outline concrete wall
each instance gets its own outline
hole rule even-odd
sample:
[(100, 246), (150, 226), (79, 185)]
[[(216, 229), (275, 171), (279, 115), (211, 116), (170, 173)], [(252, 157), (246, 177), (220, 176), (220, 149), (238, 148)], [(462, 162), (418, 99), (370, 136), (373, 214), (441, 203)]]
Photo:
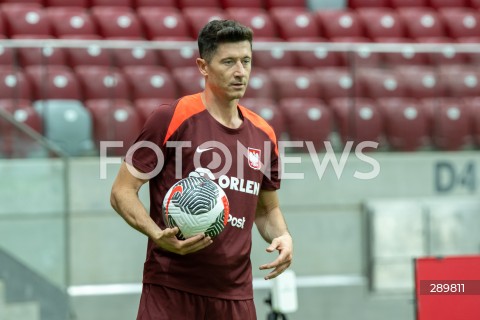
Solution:
[[(443, 153), (420, 153), (371, 153), (369, 162), (350, 153), (339, 178), (330, 163), (323, 172), (321, 164), (327, 155), (319, 153), (318, 157), (291, 155), (284, 159), (286, 174), (304, 173), (303, 179), (285, 179), (280, 190), (281, 204), (295, 242), (295, 260), (292, 268), (298, 276), (366, 276), (368, 259), (366, 248), (369, 238), (366, 232), (366, 219), (362, 207), (367, 201), (379, 200), (406, 199), (413, 201), (428, 198), (442, 200), (479, 197), (480, 159), (477, 152)], [(68, 192), (71, 206), (68, 241), (63, 238), (66, 230), (62, 217), (64, 189), (62, 183), (62, 162), (55, 160), (0, 161), (0, 246), (16, 254), (33, 268), (60, 283), (66, 273), (72, 286), (97, 285), (140, 282), (145, 252), (146, 238), (129, 227), (109, 206), (110, 187), (118, 169), (118, 164), (106, 165), (106, 179), (101, 179), (100, 161), (96, 158), (83, 158), (71, 160)], [(299, 287), (299, 311), (291, 315), (288, 319), (325, 319), (332, 320), (357, 319), (373, 320), (388, 319), (408, 320), (414, 318), (414, 305), (410, 294), (394, 295), (370, 292), (366, 282), (348, 285), (332, 284), (318, 287)], [(77, 319), (132, 319), (135, 315), (139, 297), (137, 293), (121, 295), (76, 296), (72, 300)], [(261, 278), (265, 274), (255, 267), (274, 258), (265, 252), (266, 245), (255, 230), (252, 256), (254, 277)], [(268, 309), (263, 302), (269, 292), (265, 289), (257, 289), (255, 295), (259, 319), (265, 319)], [(377, 162), (380, 169), (378, 176), (370, 180), (358, 180), (354, 175), (371, 172)], [(63, 264), (64, 244), (68, 244), (70, 263)], [(147, 188), (141, 191), (141, 198), (148, 203)], [(16, 199), (20, 194), (23, 200)]]

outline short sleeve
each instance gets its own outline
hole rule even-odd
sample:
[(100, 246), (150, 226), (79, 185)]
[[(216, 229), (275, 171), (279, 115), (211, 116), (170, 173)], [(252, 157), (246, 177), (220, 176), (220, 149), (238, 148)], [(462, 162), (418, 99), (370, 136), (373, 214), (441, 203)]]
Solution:
[(261, 189), (263, 190), (267, 190), (271, 191), (280, 189), (281, 180), (280, 178), (279, 169), (280, 165), (279, 160), (278, 150), (276, 147), (276, 142), (271, 142), (270, 149), (271, 149), (269, 163), (271, 164), (265, 168), (264, 175), (262, 182)]

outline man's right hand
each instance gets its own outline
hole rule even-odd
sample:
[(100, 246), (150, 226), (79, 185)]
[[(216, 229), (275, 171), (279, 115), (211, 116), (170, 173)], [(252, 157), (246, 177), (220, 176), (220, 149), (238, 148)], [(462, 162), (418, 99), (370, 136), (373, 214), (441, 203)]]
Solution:
[(185, 240), (180, 240), (175, 236), (179, 231), (178, 226), (173, 228), (169, 228), (163, 229), (160, 235), (153, 240), (157, 246), (163, 249), (180, 255), (184, 255), (192, 253), (200, 250), (210, 245), (213, 241), (211, 237), (200, 234), (192, 237)]

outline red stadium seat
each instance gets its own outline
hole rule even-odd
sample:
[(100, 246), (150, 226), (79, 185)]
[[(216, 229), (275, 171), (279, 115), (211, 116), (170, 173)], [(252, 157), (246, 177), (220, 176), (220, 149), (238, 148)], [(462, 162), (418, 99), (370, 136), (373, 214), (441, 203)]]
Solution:
[(265, 0), (265, 4), (267, 9), (278, 8), (278, 7), (297, 8), (303, 9), (307, 8), (307, 6), (304, 0)]
[[(0, 118), (0, 158), (2, 154), (7, 158), (22, 158), (27, 157), (36, 152), (34, 150), (39, 148), (38, 143), (12, 126), (11, 124)], [(9, 113), (15, 118), (15, 120), (26, 125), (41, 134), (43, 134), (43, 122), (39, 114), (33, 108), (28, 100), (1, 99), (0, 102), (0, 109)]]
[(7, 37), (7, 30), (5, 18), (0, 11), (0, 35), (1, 39), (3, 39)]
[(85, 100), (98, 99), (124, 99), (129, 100), (131, 96), (130, 93), (130, 88), (124, 74), (114, 67), (98, 66), (77, 66), (75, 70), (83, 89)]
[(249, 83), (248, 87), (245, 93), (244, 98), (262, 98), (275, 99), (275, 90), (273, 82), (268, 71), (260, 68), (253, 68), (250, 76)]
[(305, 98), (289, 98), (280, 100), (279, 106), (285, 116), (287, 130), (289, 135), (289, 140), (294, 141), (300, 141), (304, 142), (303, 150), (308, 151), (305, 142), (312, 142), (316, 152), (324, 150), (326, 141), (328, 141), (333, 127), (333, 117), (329, 108), (321, 100)]
[(166, 99), (160, 98), (162, 99), (138, 99), (134, 101), (134, 104), (137, 111), (143, 122), (145, 122), (152, 113), (153, 112), (162, 105), (166, 104), (169, 105), (175, 101), (174, 99)]
[(270, 69), (270, 75), (277, 91), (277, 95), (279, 99), (290, 98), (320, 98), (322, 88), (318, 84), (316, 76), (313, 71), (294, 68), (286, 68)]
[(467, 106), (470, 110), (470, 114), (472, 118), (472, 135), (476, 146), (480, 147), (480, 99), (479, 97), (475, 97), (473, 98), (469, 98), (465, 99), (465, 102)]
[(101, 35), (105, 38), (116, 39), (143, 39), (143, 31), (139, 20), (135, 12), (131, 8), (121, 7), (93, 7), (91, 10), (92, 17), (98, 26), (100, 35)]
[[(312, 68), (338, 66), (342, 65), (342, 58), (339, 53), (334, 51), (329, 51), (325, 46), (316, 45), (314, 50), (303, 50), (295, 51), (296, 59), (300, 67)], [(325, 39), (321, 38), (298, 38), (294, 41), (307, 42), (329, 42)]]
[[(253, 51), (253, 62), (256, 67), (267, 69), (282, 67), (291, 67), (297, 65), (296, 56), (293, 51), (284, 50), (281, 46), (270, 45), (268, 49), (260, 49), (258, 48)], [(264, 38), (260, 40), (263, 42), (282, 42), (282, 40), (278, 38)]]
[(315, 17), (313, 13), (306, 11), (293, 10), (289, 8), (275, 8), (270, 10), (270, 13), (278, 28), (279, 35), (284, 39), (289, 40), (302, 37), (307, 37), (312, 38), (321, 37), (322, 33)]
[[(64, 48), (54, 47), (49, 47), (47, 46), (42, 48), (38, 47), (26, 47), (18, 48), (18, 61), (22, 66), (35, 65), (65, 65), (67, 60), (66, 53)], [(21, 35), (13, 37), (16, 39), (47, 39), (47, 37), (41, 36), (22, 36)], [(52, 38), (49, 35), (48, 38)]]
[[(355, 51), (342, 52), (338, 53), (342, 61), (342, 65), (350, 66), (354, 68), (359, 67), (379, 67), (382, 61), (382, 54), (378, 52), (373, 52), (368, 44), (367, 45), (359, 44)], [(352, 43), (368, 43), (372, 41), (368, 38), (354, 37), (351, 38), (347, 37), (342, 37), (340, 38), (335, 38), (331, 39), (332, 42), (345, 43), (349, 44)]]
[(112, 7), (133, 7), (132, 4), (133, 6), (132, 0), (89, 0), (90, 2), (90, 6), (93, 7), (99, 6)]
[(285, 119), (281, 109), (277, 105), (274, 100), (265, 98), (242, 98), (239, 103), (239, 104), (244, 106), (251, 110), (262, 117), (264, 119), (271, 125), (275, 132), (277, 139), (280, 140), (282, 135), (285, 131)]
[(0, 99), (19, 99), (30, 100), (32, 97), (32, 90), (30, 80), (26, 76), (22, 70), (11, 66), (0, 66)]
[(440, 15), (443, 19), (446, 29), (448, 36), (455, 39), (459, 38), (468, 37), (480, 37), (480, 13), (477, 9), (457, 8), (459, 9), (451, 8), (448, 8), (439, 10)]
[(156, 66), (130, 66), (123, 69), (132, 89), (132, 100), (141, 99), (154, 98), (159, 99), (163, 98), (174, 99), (178, 98), (178, 94), (176, 84), (170, 73), (164, 67)]
[(135, 2), (135, 6), (137, 10), (142, 7), (158, 7), (167, 8), (176, 7), (178, 1), (174, 0), (132, 0)]
[(126, 49), (112, 49), (112, 52), (114, 60), (114, 65), (118, 67), (131, 66), (154, 66), (158, 65), (158, 58), (157, 54), (154, 50), (138, 46), (137, 47), (133, 46), (132, 48)]
[(227, 9), (230, 8), (253, 8), (262, 9), (266, 6), (264, 6), (264, 1), (262, 0), (221, 0), (222, 6), (222, 7)]
[(385, 127), (385, 135), (390, 147), (394, 150), (399, 151), (415, 151), (430, 144), (429, 133), (428, 119), (424, 109), (421, 104), (417, 99), (407, 98), (384, 98), (377, 100), (384, 119)]
[[(424, 65), (428, 64), (427, 54), (421, 52), (417, 52), (413, 46), (409, 45), (403, 45), (396, 50), (401, 52), (386, 52), (382, 53), (382, 58), (386, 65), (391, 67), (407, 65)], [(378, 38), (375, 42), (382, 43), (386, 43), (399, 44), (410, 43), (413, 41), (411, 39), (403, 38)]]
[(404, 79), (400, 77), (394, 72), (389, 70), (372, 68), (373, 69), (363, 69), (359, 71), (359, 79), (363, 82), (365, 89), (365, 96), (375, 99), (381, 98), (394, 97), (407, 97), (407, 84), (402, 80)]
[(172, 70), (172, 69), (186, 67), (192, 67), (196, 66), (196, 60), (199, 56), (198, 48), (189, 46), (190, 45), (186, 45), (182, 48), (178, 49), (163, 49), (158, 52), (160, 58), (164, 66)]
[(183, 14), (187, 22), (190, 27), (190, 32), (193, 37), (196, 38), (204, 25), (213, 20), (221, 20), (229, 18), (226, 12), (220, 8), (215, 7), (211, 8), (205, 7), (200, 8), (194, 7), (183, 8)]
[(456, 151), (461, 149), (471, 142), (471, 124), (472, 126), (470, 110), (462, 99), (448, 98), (432, 98), (423, 100), (424, 107), (430, 118), (431, 126), (431, 133), (433, 144), (438, 148), (442, 150), (452, 151)]
[(171, 7), (166, 8), (154, 7), (156, 8), (149, 7), (137, 8), (138, 17), (143, 24), (147, 38), (151, 40), (155, 38), (160, 40), (163, 38), (167, 39), (170, 38), (191, 38), (191, 34), (189, 26), (182, 13), (178, 9)]
[(470, 6), (476, 9), (480, 9), (480, 0), (470, 0), (469, 3)]
[(441, 47), (442, 50), (439, 52), (431, 53), (427, 53), (429, 64), (441, 66), (447, 64), (453, 64), (453, 65), (466, 63), (468, 59), (468, 53), (457, 52), (453, 45), (449, 45), (456, 40), (449, 38), (441, 38), (436, 37), (432, 38), (424, 38), (417, 41), (420, 43), (426, 43), (445, 44), (441, 46), (435, 46), (436, 50)]
[(411, 7), (428, 7), (428, 0), (390, 0), (390, 6), (394, 8)]
[(221, 8), (220, 0), (205, 0), (201, 1), (195, 0), (178, 0), (178, 3), (179, 7), (183, 9), (188, 8)]
[(76, 7), (85, 8), (89, 7), (89, 0), (45, 0), (45, 6), (48, 7)]
[(478, 96), (480, 91), (480, 73), (478, 69), (473, 69), (467, 66), (466, 67), (453, 65), (449, 67), (441, 68), (440, 76), (445, 80), (447, 91), (448, 96), (456, 98), (471, 97)]
[(403, 21), (396, 12), (395, 10), (388, 8), (370, 8), (358, 10), (359, 16), (365, 28), (366, 35), (372, 39), (383, 38), (401, 38), (405, 37), (405, 33)]
[(269, 38), (278, 36), (277, 28), (273, 20), (268, 12), (262, 9), (258, 8), (230, 8), (226, 10), (229, 17), (249, 27), (253, 30), (255, 40), (258, 41), (265, 37)]
[(406, 35), (413, 39), (419, 39), (437, 37), (445, 37), (446, 35), (445, 29), (442, 21), (437, 11), (430, 8), (399, 8), (397, 10), (401, 18), (406, 29)]
[(340, 67), (326, 67), (322, 68), (315, 69), (318, 85), (322, 90), (322, 97), (327, 103), (333, 99), (337, 98), (356, 97), (362, 95), (365, 91), (362, 82), (358, 81), (355, 81), (351, 70)]
[[(0, 65), (13, 65), (16, 63), (15, 59), (14, 50), (16, 49), (12, 48), (11, 48), (0, 46)], [(0, 39), (5, 39), (5, 36), (1, 35), (0, 34)]]
[(384, 131), (384, 126), (382, 114), (374, 100), (366, 98), (358, 98), (354, 99), (348, 98), (339, 98), (331, 100), (330, 105), (334, 114), (337, 126), (337, 130), (344, 145), (351, 140), (355, 146), (362, 142), (370, 141), (377, 142), (381, 141)]
[[(107, 66), (113, 64), (113, 54), (110, 50), (101, 48), (101, 47), (95, 44), (90, 44), (86, 43), (86, 48), (65, 48), (67, 54), (67, 58), (68, 64), (72, 67), (83, 65), (90, 65), (88, 66), (96, 65)], [(69, 36), (68, 39), (89, 40), (101, 40), (100, 36)]]
[(31, 6), (16, 5), (14, 6), (2, 7), (2, 10), (5, 17), (8, 33), (11, 37), (17, 35), (51, 35), (51, 28), (48, 17), (43, 8)]
[(25, 68), (25, 71), (29, 78), (33, 89), (33, 100), (64, 99), (80, 100), (83, 99), (80, 85), (76, 76), (69, 67), (63, 66), (51, 66), (45, 67), (43, 66), (33, 65)]
[(352, 8), (359, 9), (357, 8), (376, 7), (389, 7), (389, 0), (348, 0), (348, 6)]
[(407, 94), (406, 96), (419, 99), (437, 97), (446, 95), (446, 88), (445, 81), (434, 67), (424, 66), (402, 66), (397, 68), (397, 72), (407, 86), (406, 90)]
[(204, 77), (200, 72), (197, 67), (183, 67), (179, 68), (172, 69), (172, 74), (176, 82), (179, 89), (179, 93), (181, 96), (186, 95), (194, 94), (203, 91), (205, 88), (205, 81)]
[(365, 37), (364, 28), (361, 20), (356, 11), (347, 9), (339, 10), (316, 10), (314, 13), (319, 24), (323, 31), (324, 36), (328, 38), (355, 37)]
[(117, 100), (101, 99), (99, 100), (89, 100), (85, 102), (86, 107), (92, 115), (93, 120), (94, 134), (95, 141), (99, 147), (101, 141), (123, 141), (123, 147), (119, 148), (107, 148), (107, 155), (114, 156), (120, 156), (125, 155), (134, 142), (140, 132), (143, 121), (136, 110), (128, 100)]
[(465, 7), (469, 4), (467, 0), (429, 0), (429, 5), (434, 8), (436, 9), (445, 8), (461, 7)]
[(45, 10), (52, 26), (54, 36), (58, 37), (66, 35), (96, 35), (97, 31), (95, 23), (86, 9), (79, 7), (50, 7)]

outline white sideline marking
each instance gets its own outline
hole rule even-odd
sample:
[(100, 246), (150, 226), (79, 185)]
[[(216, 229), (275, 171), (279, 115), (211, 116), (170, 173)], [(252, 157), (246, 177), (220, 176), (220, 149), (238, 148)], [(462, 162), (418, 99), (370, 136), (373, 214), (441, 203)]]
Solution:
[[(88, 285), (70, 286), (67, 291), (70, 296), (85, 296), (108, 295), (136, 294), (140, 294), (142, 289), (142, 284), (133, 283), (135, 284), (116, 284), (94, 285)], [(366, 279), (361, 276), (351, 275), (332, 275), (328, 276), (296, 276), (297, 288), (318, 287), (347, 286), (357, 286), (366, 284)], [(272, 285), (272, 281), (267, 281), (262, 278), (253, 278), (253, 286), (254, 290), (263, 289), (269, 289)]]

